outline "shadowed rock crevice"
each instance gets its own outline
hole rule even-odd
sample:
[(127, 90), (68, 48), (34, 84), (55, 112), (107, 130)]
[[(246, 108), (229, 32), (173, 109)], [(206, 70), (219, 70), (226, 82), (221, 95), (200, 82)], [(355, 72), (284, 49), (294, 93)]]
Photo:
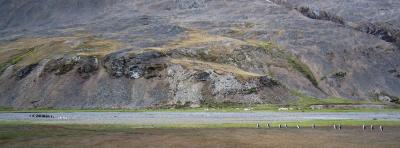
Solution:
[(56, 75), (61, 75), (65, 74), (74, 69), (74, 67), (79, 61), (79, 57), (77, 56), (64, 56), (64, 57), (56, 59), (53, 59), (48, 62), (45, 66), (44, 71), (48, 73), (53, 73)]
[(165, 57), (164, 53), (153, 51), (147, 51), (142, 53), (136, 54), (131, 54), (127, 56), (110, 55), (105, 58), (103, 66), (107, 71), (110, 75), (116, 77), (116, 78), (124, 76), (133, 79), (137, 79), (142, 77), (149, 78), (161, 76), (161, 75), (157, 73), (163, 70), (166, 68), (165, 60), (164, 62), (161, 58)]
[(293, 9), (301, 13), (302, 15), (307, 17), (311, 19), (320, 20), (330, 21), (336, 23), (343, 25), (345, 25), (345, 22), (343, 18), (339, 16), (335, 15), (323, 10), (317, 8), (313, 8), (306, 6), (297, 6), (288, 2), (284, 0), (271, 0), (273, 3), (286, 8), (289, 9)]
[(276, 87), (282, 85), (279, 81), (272, 78), (272, 77), (267, 76), (263, 76), (261, 77), (260, 78), (260, 83), (265, 86), (268, 87)]
[(364, 32), (375, 36), (387, 42), (394, 43), (398, 46), (400, 45), (400, 30), (397, 28), (392, 27), (389, 25), (381, 23), (380, 24), (366, 23), (367, 24), (362, 24), (355, 28), (356, 29), (362, 32)]
[(294, 8), (298, 11), (305, 16), (312, 19), (320, 20), (324, 20), (329, 21), (343, 25), (345, 25), (344, 19), (340, 17), (329, 13), (325, 11), (317, 9), (313, 9), (308, 7), (297, 7), (299, 8)]
[(99, 62), (97, 57), (93, 56), (69, 56), (67, 55), (60, 58), (54, 59), (49, 60), (44, 67), (44, 73), (41, 74), (53, 73), (56, 75), (63, 75), (68, 73), (76, 69), (76, 73), (77, 73), (83, 78), (89, 78), (91, 74), (97, 71), (99, 67)]
[(92, 73), (98, 70), (99, 66), (99, 62), (97, 57), (93, 56), (86, 56), (81, 58), (79, 62), (80, 64), (77, 70), (77, 71), (83, 79), (84, 78), (89, 78), (91, 74)]
[(20, 80), (24, 78), (30, 74), (38, 65), (39, 64), (33, 64), (26, 66), (17, 71), (16, 76), (17, 80)]
[(400, 79), (400, 69), (392, 68), (393, 69), (390, 69), (387, 71), (395, 77)]

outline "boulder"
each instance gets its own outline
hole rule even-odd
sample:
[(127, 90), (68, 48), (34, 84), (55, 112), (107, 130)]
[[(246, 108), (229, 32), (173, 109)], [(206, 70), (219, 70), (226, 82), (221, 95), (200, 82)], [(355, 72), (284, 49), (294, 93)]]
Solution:
[(20, 80), (24, 78), (31, 73), (34, 69), (34, 68), (38, 66), (38, 64), (33, 64), (26, 66), (17, 71), (16, 76), (17, 80)]

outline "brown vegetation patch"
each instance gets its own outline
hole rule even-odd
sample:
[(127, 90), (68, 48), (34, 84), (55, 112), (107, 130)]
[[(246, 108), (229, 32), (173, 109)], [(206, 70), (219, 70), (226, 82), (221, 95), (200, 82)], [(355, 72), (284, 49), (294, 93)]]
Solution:
[(213, 69), (218, 73), (228, 73), (232, 74), (241, 78), (245, 78), (258, 77), (265, 76), (263, 75), (246, 71), (243, 70), (233, 66), (215, 63), (210, 62), (206, 62), (197, 60), (183, 59), (171, 59), (170, 62), (174, 64), (179, 64), (191, 69), (202, 70)]
[(26, 147), (27, 145), (35, 147), (133, 147), (227, 147), (231, 148), (238, 147), (294, 147), (303, 148), (336, 147), (368, 148), (379, 147), (396, 147), (400, 144), (398, 140), (400, 137), (400, 128), (396, 127), (388, 127), (384, 133), (377, 131), (363, 131), (358, 127), (345, 127), (341, 130), (335, 130), (331, 128), (303, 129), (290, 128), (288, 129), (266, 129), (244, 128), (208, 129), (132, 129), (128, 128), (124, 129), (92, 129), (89, 125), (87, 129), (58, 126), (14, 126), (10, 127), (0, 127), (1, 133), (7, 133), (12, 135), (1, 135), (0, 146), (5, 147)]

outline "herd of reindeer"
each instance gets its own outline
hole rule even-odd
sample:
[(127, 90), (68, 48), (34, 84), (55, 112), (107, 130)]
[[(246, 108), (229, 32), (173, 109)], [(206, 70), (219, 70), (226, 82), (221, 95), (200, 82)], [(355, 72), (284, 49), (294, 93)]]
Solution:
[[(29, 117), (34, 118), (44, 118), (61, 119), (67, 119), (69, 118), (61, 116), (57, 117), (52, 115), (44, 114), (30, 114)], [(333, 124), (333, 128), (336, 130), (342, 130), (342, 126), (341, 124), (335, 125), (337, 124)], [(279, 128), (288, 128), (288, 124), (283, 124), (285, 125), (280, 124), (276, 127)], [(370, 125), (369, 128), (372, 132), (375, 128), (375, 126), (374, 125)], [(266, 128), (272, 128), (271, 123), (267, 123), (266, 126)], [(366, 125), (362, 125), (362, 130), (366, 131), (367, 127)], [(379, 129), (382, 133), (384, 129), (382, 125), (380, 125), (379, 128)], [(312, 124), (311, 127), (311, 128), (315, 129), (316, 128), (316, 124)], [(260, 124), (258, 122), (256, 125), (257, 128), (261, 128)], [(296, 125), (296, 128), (300, 129), (301, 127), (300, 125)]]

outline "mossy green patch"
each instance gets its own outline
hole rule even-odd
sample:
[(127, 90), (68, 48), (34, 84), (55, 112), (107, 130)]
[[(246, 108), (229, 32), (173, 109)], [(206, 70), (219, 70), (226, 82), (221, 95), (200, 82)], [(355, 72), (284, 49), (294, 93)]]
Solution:
[(290, 53), (287, 52), (280, 47), (279, 48), (278, 44), (272, 41), (266, 41), (258, 43), (258, 47), (262, 49), (268, 54), (272, 56), (273, 58), (277, 58), (286, 59), (291, 56)]
[[(298, 97), (298, 99), (289, 103), (291, 105), (288, 105), (294, 107), (303, 111), (312, 111), (309, 106), (316, 105), (348, 105), (367, 104), (371, 104), (369, 105), (378, 104), (382, 104), (382, 102), (374, 100), (373, 101), (363, 100), (354, 100), (343, 98), (333, 97), (321, 98), (317, 98), (310, 96), (304, 94), (293, 90), (292, 94)], [(358, 108), (350, 109), (329, 109), (315, 110), (315, 111), (326, 112), (348, 112), (350, 111), (359, 112), (388, 111), (393, 111), (397, 110), (397, 107), (393, 107), (395, 108), (379, 109)]]
[(268, 41), (264, 41), (266, 42), (260, 42), (259, 44), (260, 48), (264, 49), (265, 51), (269, 53), (273, 53), (273, 51), (271, 51), (275, 48), (277, 48), (276, 44), (272, 43), (274, 42)]
[(305, 64), (298, 59), (293, 57), (290, 57), (287, 59), (289, 64), (295, 69), (304, 75), (314, 86), (314, 87), (319, 88), (317, 79), (315, 77), (310, 68)]
[(241, 108), (241, 109), (246, 107), (249, 106), (249, 105), (241, 103), (229, 102), (217, 102), (213, 99), (206, 99), (202, 101), (201, 102), (201, 107), (206, 109), (206, 110), (210, 109), (225, 110), (235, 110), (237, 108)]
[(6, 68), (7, 67), (7, 63), (1, 63), (0, 66), (0, 76)]
[(319, 88), (317, 79), (315, 77), (312, 71), (308, 66), (308, 65), (299, 60), (297, 57), (284, 50), (281, 48), (275, 43), (271, 41), (264, 41), (266, 42), (262, 42), (258, 43), (259, 48), (264, 49), (265, 52), (269, 54), (274, 58), (276, 58), (285, 59), (289, 65), (290, 66), (294, 69), (299, 72), (309, 80), (314, 86), (314, 87)]
[(355, 102), (349, 99), (337, 98), (329, 98), (321, 99), (310, 97), (303, 97), (299, 99), (297, 103), (301, 106), (304, 107), (308, 107), (312, 105), (316, 105), (333, 104), (355, 104)]
[(21, 53), (17, 55), (16, 55), (11, 59), (8, 61), (4, 63), (1, 63), (0, 66), (0, 74), (10, 65), (15, 65), (19, 63), (19, 62), (23, 60), (23, 58), (32, 54), (37, 47), (37, 46), (34, 47), (23, 50), (25, 51)]
[(257, 88), (251, 88), (247, 90), (246, 89), (246, 93), (250, 94), (257, 93)]

